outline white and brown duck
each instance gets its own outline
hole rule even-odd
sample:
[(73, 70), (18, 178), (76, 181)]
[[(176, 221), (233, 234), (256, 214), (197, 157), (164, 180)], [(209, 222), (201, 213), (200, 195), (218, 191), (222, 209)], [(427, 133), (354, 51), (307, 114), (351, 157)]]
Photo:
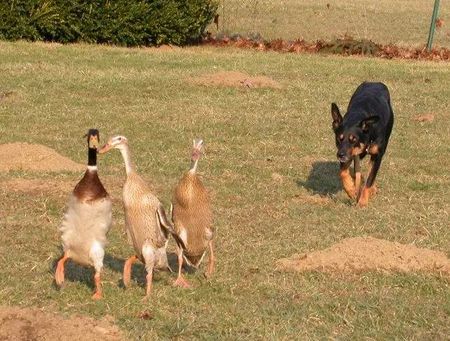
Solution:
[(209, 276), (213, 273), (215, 260), (213, 247), (214, 227), (209, 194), (197, 173), (197, 168), (200, 157), (202, 153), (203, 142), (201, 139), (193, 140), (193, 145), (190, 168), (181, 179), (174, 190), (172, 206), (172, 219), (177, 234), (183, 242), (184, 247), (179, 243), (177, 247), (178, 261), (178, 276), (174, 284), (175, 286), (190, 287), (190, 283), (182, 276), (182, 272), (183, 259), (188, 264), (196, 268), (200, 265), (208, 248), (209, 250), (209, 263), (205, 275)]
[[(152, 287), (153, 269), (165, 269), (169, 268), (166, 251), (169, 233), (176, 234), (171, 223), (167, 218), (163, 207), (161, 203), (144, 180), (140, 176), (136, 171), (133, 163), (131, 159), (130, 151), (127, 138), (123, 136), (115, 136), (110, 139), (106, 145), (102, 147), (99, 153), (105, 153), (112, 149), (118, 149), (121, 153), (124, 160), (126, 171), (126, 179), (123, 189), (123, 202), (125, 214), (125, 221), (126, 229), (129, 240), (134, 248), (135, 254), (129, 258), (125, 263), (123, 273), (123, 282), (126, 287), (129, 285), (132, 265), (137, 259), (144, 263), (147, 272), (146, 279), (146, 298), (150, 295)], [(175, 235), (175, 239), (180, 243), (180, 239)]]
[(112, 202), (107, 192), (99, 179), (97, 169), (97, 150), (99, 142), (99, 133), (97, 129), (90, 129), (87, 134), (88, 150), (88, 162), (86, 171), (83, 177), (78, 183), (71, 194), (68, 202), (67, 209), (62, 224), (59, 229), (62, 234), (62, 244), (64, 253), (62, 257), (58, 262), (55, 274), (55, 281), (58, 286), (62, 285), (64, 281), (64, 270), (65, 262), (70, 259), (79, 264), (85, 266), (92, 266), (95, 270), (94, 280), (95, 284), (95, 292), (92, 299), (100, 299), (102, 296), (102, 290), (100, 278), (101, 272), (103, 267), (104, 251), (107, 240), (106, 236), (111, 227), (112, 219)]

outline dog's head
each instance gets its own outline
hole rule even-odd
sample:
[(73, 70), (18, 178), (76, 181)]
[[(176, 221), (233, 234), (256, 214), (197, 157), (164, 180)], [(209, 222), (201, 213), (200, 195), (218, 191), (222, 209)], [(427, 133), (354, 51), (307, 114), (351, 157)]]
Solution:
[(373, 125), (378, 122), (379, 118), (378, 116), (372, 116), (365, 118), (353, 125), (347, 126), (343, 124), (343, 118), (336, 103), (332, 103), (331, 109), (331, 113), (333, 120), (332, 125), (335, 135), (337, 150), (337, 158), (341, 163), (345, 163), (351, 160), (353, 156), (361, 154), (367, 148), (370, 138), (370, 130)]

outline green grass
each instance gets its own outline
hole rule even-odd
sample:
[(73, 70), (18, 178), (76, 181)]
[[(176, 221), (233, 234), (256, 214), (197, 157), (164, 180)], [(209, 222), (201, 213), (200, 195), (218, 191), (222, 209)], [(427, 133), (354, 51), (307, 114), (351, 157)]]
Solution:
[[(446, 339), (450, 333), (450, 280), (435, 274), (383, 274), (375, 272), (357, 274), (285, 273), (274, 270), (276, 260), (296, 253), (322, 249), (347, 237), (371, 236), (443, 251), (450, 256), (449, 204), (450, 88), (450, 69), (447, 63), (440, 63), (269, 53), (229, 49), (191, 48), (163, 51), (155, 49), (130, 49), (85, 45), (63, 46), (17, 42), (0, 44), (0, 92), (14, 92), (0, 101), (0, 143), (19, 141), (43, 144), (80, 163), (85, 163), (85, 142), (83, 136), (89, 127), (99, 127), (102, 139), (118, 132), (128, 137), (138, 170), (155, 186), (157, 194), (168, 207), (173, 186), (187, 168), (192, 137), (202, 137), (206, 144), (206, 155), (199, 165), (206, 185), (213, 194), (217, 243), (217, 274), (207, 283), (200, 272), (187, 276), (196, 289), (184, 291), (171, 286), (174, 275), (157, 273), (151, 302), (143, 303), (143, 267), (135, 267), (137, 282), (126, 292), (120, 286), (122, 261), (133, 252), (122, 233), (123, 213), (119, 197), (125, 170), (119, 153), (110, 153), (100, 158), (101, 177), (110, 181), (108, 189), (114, 196), (114, 226), (110, 235), (103, 280), (105, 299), (99, 303), (91, 301), (92, 271), (72, 265), (69, 269), (69, 279), (60, 292), (52, 286), (54, 261), (60, 256), (58, 228), (65, 206), (65, 194), (12, 192), (0, 184), (0, 258), (2, 262), (0, 281), (0, 303), (9, 305), (38, 306), (50, 311), (99, 317), (110, 314), (132, 339), (326, 339)], [(390, 143), (377, 180), (380, 191), (365, 210), (356, 210), (345, 196), (338, 181), (334, 139), (331, 129), (330, 103), (335, 100), (343, 110), (356, 87), (362, 80), (380, 80), (390, 87), (396, 121)], [(255, 89), (208, 87), (192, 84), (188, 79), (202, 74), (233, 70), (270, 77), (282, 84), (282, 89)], [(76, 183), (81, 174), (14, 172), (0, 174), (4, 180), (22, 178), (57, 179)], [(417, 123), (412, 116), (433, 112), (434, 122)], [(153, 319), (141, 320), (136, 316), (145, 309), (153, 314)], [(282, 176), (282, 181), (272, 179), (274, 172)], [(313, 200), (318, 194), (326, 197), (321, 202)]]
[[(281, 38), (286, 39), (294, 39), (303, 38), (310, 41), (321, 39), (330, 40), (347, 34), (358, 39), (370, 39), (378, 43), (385, 44), (393, 43), (404, 46), (417, 46), (422, 47), (426, 45), (433, 7), (435, 0), (360, 0), (356, 1), (338, 0), (249, 0), (245, 1), (231, 0), (219, 0), (219, 32), (230, 34), (239, 33), (245, 35), (258, 33), (267, 39)], [(439, 16), (444, 22), (443, 26), (435, 32), (435, 46), (450, 47), (450, 7), (446, 2), (441, 2)], [(211, 25), (209, 29), (213, 34), (217, 32), (216, 25)]]

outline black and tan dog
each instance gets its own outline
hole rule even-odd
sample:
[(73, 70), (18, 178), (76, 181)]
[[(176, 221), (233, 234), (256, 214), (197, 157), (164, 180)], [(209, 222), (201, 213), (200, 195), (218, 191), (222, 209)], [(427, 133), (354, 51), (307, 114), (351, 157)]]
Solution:
[[(387, 146), (393, 125), (394, 119), (390, 101), (390, 95), (387, 87), (382, 83), (363, 82), (356, 90), (349, 103), (347, 112), (343, 118), (336, 104), (332, 102), (331, 111), (333, 121), (332, 125), (335, 133), (338, 159), (340, 163), (340, 175), (344, 189), (351, 199), (356, 198), (358, 206), (367, 206), (370, 195), (376, 191), (374, 182)], [(361, 175), (359, 161), (370, 153), (370, 164), (366, 182), (361, 189)], [(350, 173), (349, 167), (354, 159), (355, 175), (355, 182)]]

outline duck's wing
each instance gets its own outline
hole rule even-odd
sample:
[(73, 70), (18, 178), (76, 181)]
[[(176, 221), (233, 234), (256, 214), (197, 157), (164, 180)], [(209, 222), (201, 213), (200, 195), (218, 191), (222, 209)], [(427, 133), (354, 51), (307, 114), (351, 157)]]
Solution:
[(168, 220), (164, 209), (162, 205), (160, 205), (157, 210), (157, 217), (159, 221), (160, 225), (164, 230), (172, 235), (176, 242), (178, 246), (184, 249), (186, 248), (186, 247), (183, 241), (176, 232), (172, 223)]

